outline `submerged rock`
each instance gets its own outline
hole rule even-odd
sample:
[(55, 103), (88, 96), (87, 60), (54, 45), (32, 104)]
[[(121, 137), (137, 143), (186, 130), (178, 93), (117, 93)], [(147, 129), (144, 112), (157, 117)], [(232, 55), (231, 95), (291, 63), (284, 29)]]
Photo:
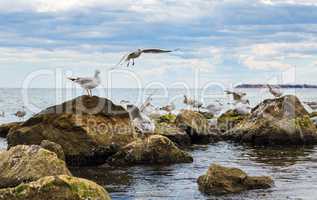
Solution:
[(72, 177), (64, 175), (58, 176), (50, 176), (44, 177), (36, 181), (25, 184), (18, 185), (17, 187), (13, 188), (0, 189), (0, 200), (46, 200), (50, 199), (59, 200), (111, 200), (110, 196), (104, 188), (91, 181), (84, 179)]
[(199, 186), (199, 190), (204, 193), (208, 194), (221, 195), (231, 193), (236, 193), (241, 192), (245, 190), (256, 189), (263, 189), (272, 187), (274, 183), (271, 177), (265, 176), (249, 176), (243, 171), (237, 168), (229, 168), (214, 164), (209, 167), (209, 168), (206, 174), (199, 177), (197, 181)]
[(16, 127), (20, 124), (22, 123), (20, 122), (11, 122), (13, 123), (9, 123), (0, 125), (0, 137), (6, 138), (8, 134), (11, 129)]
[(175, 122), (177, 126), (185, 131), (190, 137), (193, 144), (207, 144), (211, 142), (215, 142), (219, 140), (219, 137), (217, 132), (213, 131), (209, 125), (208, 120), (201, 114), (197, 112), (189, 110), (182, 110), (177, 116)]
[(34, 116), (9, 132), (7, 139), (9, 148), (19, 144), (40, 144), (44, 140), (48, 140), (57, 144), (61, 145), (65, 154), (66, 160), (69, 165), (94, 165), (103, 164), (107, 158), (117, 152), (119, 148), (124, 146), (135, 139), (134, 129), (130, 120), (129, 113), (123, 107), (113, 104), (110, 100), (98, 97), (82, 96), (77, 98), (56, 106), (51, 107)]
[(67, 168), (65, 162), (59, 159), (56, 154), (52, 152), (42, 148), (36, 145), (29, 146), (25, 145), (19, 145), (14, 147), (7, 151), (0, 152), (0, 188), (8, 187), (12, 187), (17, 185), (23, 182), (35, 181), (45, 176), (66, 175), (72, 175)]
[(317, 142), (317, 129), (309, 117), (309, 115), (296, 96), (288, 95), (277, 99), (269, 99), (264, 101), (253, 109), (251, 115), (233, 128), (224, 134), (224, 138), (241, 142), (251, 143), (259, 145), (291, 145), (312, 144)]
[(125, 165), (148, 164), (165, 164), (182, 163), (186, 163), (193, 162), (193, 158), (186, 152), (179, 149), (172, 141), (167, 138), (163, 136), (158, 135), (154, 135), (148, 137), (144, 139), (139, 139), (129, 144), (120, 151), (113, 156), (110, 163), (114, 165)]
[(228, 130), (229, 130), (234, 127), (238, 124), (244, 119), (248, 116), (250, 115), (248, 114), (242, 114), (235, 109), (231, 109), (221, 115), (217, 120), (217, 125), (218, 129), (224, 132)]

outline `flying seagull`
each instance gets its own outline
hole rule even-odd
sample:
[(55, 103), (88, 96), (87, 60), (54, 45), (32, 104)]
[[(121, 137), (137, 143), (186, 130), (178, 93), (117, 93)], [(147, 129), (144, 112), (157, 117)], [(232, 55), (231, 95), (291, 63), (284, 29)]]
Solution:
[(97, 70), (96, 69), (94, 77), (84, 77), (68, 78), (70, 80), (78, 84), (83, 88), (84, 88), (89, 96), (92, 96), (92, 92), (91, 90), (95, 88), (99, 85), (101, 81), (99, 76), (100, 72), (101, 71)]
[(116, 66), (121, 65), (124, 63), (127, 63), (127, 67), (129, 67), (132, 60), (132, 64), (134, 67), (135, 63), (135, 59), (139, 58), (143, 53), (159, 54), (164, 53), (169, 53), (175, 51), (179, 50), (178, 49), (172, 50), (154, 49), (139, 49), (135, 51), (127, 54), (128, 55), (123, 56), (123, 57), (120, 61)]
[(233, 95), (233, 100), (237, 103), (249, 104), (249, 100), (244, 98), (246, 95), (246, 93), (238, 92), (236, 92), (225, 90), (225, 93), (229, 95)]
[(271, 85), (267, 84), (267, 86), (269, 90), (270, 93), (276, 98), (278, 98), (282, 96), (284, 94), (277, 88), (273, 88)]

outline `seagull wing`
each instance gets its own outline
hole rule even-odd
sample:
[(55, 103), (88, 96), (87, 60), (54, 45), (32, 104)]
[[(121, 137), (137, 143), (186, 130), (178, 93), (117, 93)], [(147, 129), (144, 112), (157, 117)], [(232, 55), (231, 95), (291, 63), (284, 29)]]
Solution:
[(125, 54), (115, 66), (110, 69), (113, 69), (122, 64), (126, 61), (128, 56), (130, 53), (126, 53), (128, 54)]
[(93, 82), (93, 78), (80, 77), (76, 79), (75, 82), (81, 85), (87, 84)]
[(168, 53), (173, 52), (173, 50), (169, 50), (155, 49), (144, 49), (143, 48), (142, 53), (151, 53), (155, 54), (160, 53)]

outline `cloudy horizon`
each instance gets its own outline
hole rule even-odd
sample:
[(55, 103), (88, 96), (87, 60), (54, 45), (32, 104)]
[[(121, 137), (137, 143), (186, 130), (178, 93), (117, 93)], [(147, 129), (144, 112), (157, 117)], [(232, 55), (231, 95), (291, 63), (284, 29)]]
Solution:
[[(173, 53), (161, 55), (146, 55), (140, 59), (136, 60), (136, 65), (128, 71), (138, 77), (143, 86), (154, 82), (163, 83), (169, 86), (178, 83), (185, 83), (192, 87), (202, 87), (208, 83), (218, 83), (227, 87), (243, 83), (280, 83), (317, 84), (316, 75), (317, 53), (317, 2), (313, 0), (191, 0), (184, 1), (168, 0), (123, 0), (119, 1), (109, 0), (66, 0), (62, 1), (48, 0), (2, 0), (0, 4), (0, 71), (2, 75), (0, 81), (1, 87), (22, 87), (23, 83), (29, 76), (42, 70), (54, 72), (58, 69), (67, 75), (89, 76), (97, 69), (101, 70), (104, 76), (103, 84), (107, 85), (107, 72), (112, 67), (128, 52), (140, 48), (146, 48), (181, 49)], [(51, 75), (35, 78), (31, 87), (56, 87), (55, 78)], [(121, 88), (132, 87), (131, 77), (120, 77), (118, 72), (111, 87)]]

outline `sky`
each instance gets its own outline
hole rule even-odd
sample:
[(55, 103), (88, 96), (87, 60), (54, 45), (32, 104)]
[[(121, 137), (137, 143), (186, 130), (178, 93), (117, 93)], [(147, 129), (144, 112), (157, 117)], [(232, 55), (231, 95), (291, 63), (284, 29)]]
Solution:
[[(102, 86), (120, 88), (158, 86), (177, 87), (183, 85), (190, 87), (206, 87), (215, 83), (227, 87), (243, 83), (298, 83), (317, 84), (317, 0), (149, 0), (65, 0), (61, 1), (51, 0), (0, 0), (0, 87), (69, 87), (66, 76), (92, 76), (96, 68), (102, 72)], [(153, 55), (147, 54), (138, 59), (134, 67), (127, 69), (123, 67), (116, 71), (109, 71), (125, 54), (139, 48), (152, 48), (177, 49), (179, 50), (168, 54)]]

